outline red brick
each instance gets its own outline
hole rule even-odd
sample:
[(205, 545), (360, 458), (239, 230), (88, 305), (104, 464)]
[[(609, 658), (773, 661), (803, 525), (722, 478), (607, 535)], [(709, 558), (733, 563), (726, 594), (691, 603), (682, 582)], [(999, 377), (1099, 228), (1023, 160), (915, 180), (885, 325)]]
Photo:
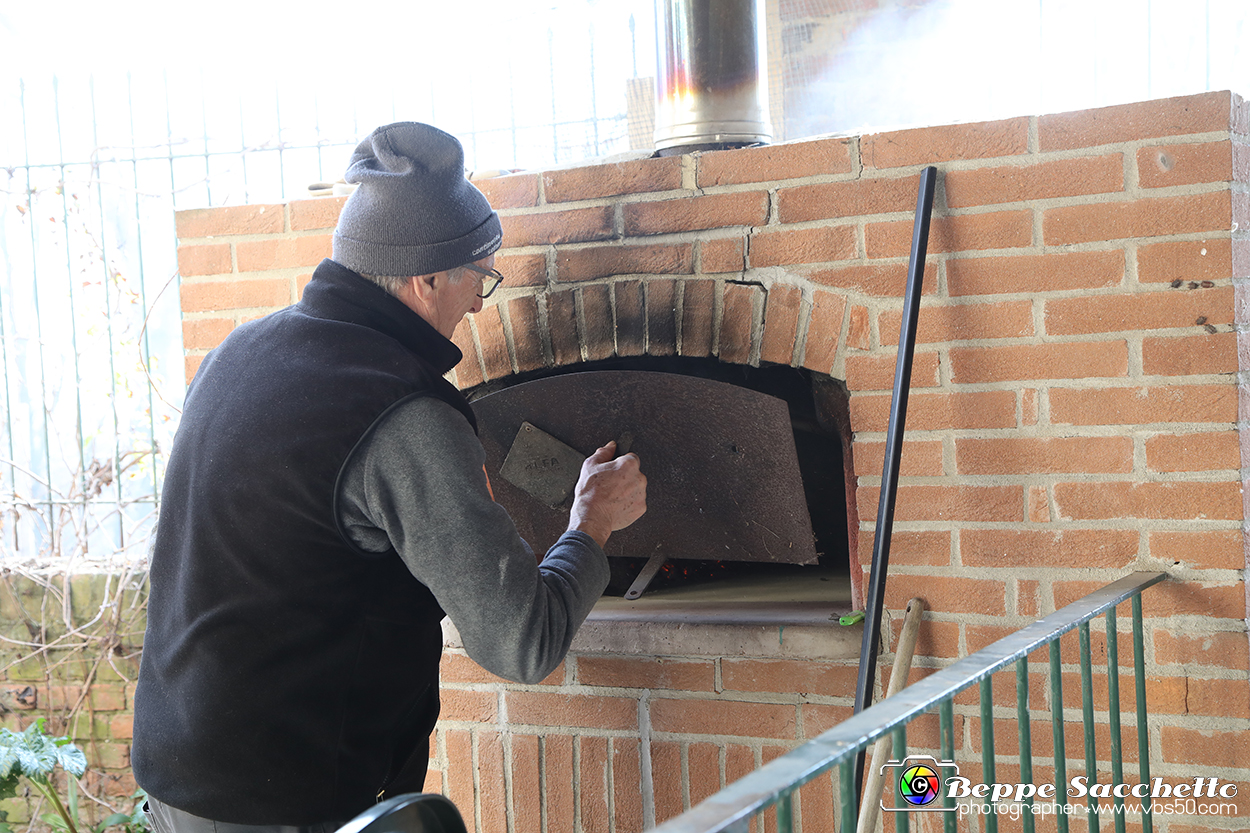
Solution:
[(1039, 598), (1040, 582), (1033, 580), (1018, 579), (1016, 583), (1017, 587), (1016, 596), (1016, 611), (1017, 615), (1030, 617), (1035, 619), (1040, 617), (1040, 609)]
[(544, 286), (547, 281), (547, 263), (545, 254), (519, 254), (501, 253), (496, 257), (495, 268), (505, 276), (504, 285), (509, 287), (524, 286)]
[[(1008, 390), (993, 390), (955, 393), (912, 394), (909, 398), (906, 428), (910, 431), (991, 428), (1015, 428), (1017, 422), (1015, 392)], [(856, 432), (885, 431), (888, 423), (891, 395), (866, 394), (853, 396), (850, 403), (851, 424)]]
[(820, 831), (833, 831), (837, 829), (835, 795), (832, 775), (825, 775), (812, 780), (799, 789), (799, 809), (801, 829)]
[[(1033, 244), (1033, 211), (1023, 210), (934, 217), (931, 223), (927, 249), (929, 254), (991, 249), (1027, 247)], [(865, 240), (868, 257), (873, 258), (909, 256), (914, 224), (913, 220), (866, 224)]]
[(1110, 378), (1128, 376), (1128, 345), (1123, 341), (1102, 342), (1050, 343), (1030, 345), (1004, 345), (989, 347), (951, 348), (950, 355), (952, 384), (965, 384), (1042, 379)]
[(525, 296), (507, 301), (508, 312), (512, 333), (518, 372), (525, 372), (543, 367), (545, 363), (542, 345), (537, 300), (536, 296)]
[(842, 296), (817, 290), (813, 292), (811, 311), (805, 341), (802, 364), (804, 367), (824, 373), (830, 373), (836, 359), (845, 315), (846, 301)]
[(510, 738), (512, 787), (514, 799), (511, 808), (517, 830), (541, 831), (542, 800), (542, 776), (539, 740), (537, 736), (513, 733)]
[(504, 693), (509, 720), (512, 724), (623, 730), (635, 730), (637, 726), (637, 702), (629, 698), (511, 690)]
[[(893, 530), (891, 535), (890, 552), (890, 564), (949, 567), (951, 563), (951, 535), (949, 531), (927, 531)], [(858, 542), (859, 561), (864, 564), (870, 564), (875, 546), (875, 534), (861, 535)], [(956, 635), (955, 645), (957, 654), (958, 640)]]
[(713, 341), (713, 332), (712, 327), (716, 284), (710, 280), (695, 280), (683, 282), (683, 304), (680, 354), (684, 356), (707, 357), (712, 355)]
[(547, 307), (547, 324), (552, 346), (554, 360), (557, 366), (564, 366), (581, 362), (581, 351), (577, 330), (576, 297), (574, 292), (554, 292), (546, 295)]
[(643, 285), (639, 280), (617, 281), (613, 286), (615, 301), (616, 350), (619, 355), (626, 356), (642, 355), (645, 351), (646, 323)]
[(856, 256), (855, 232), (851, 226), (832, 226), (801, 229), (785, 229), (754, 234), (748, 239), (748, 257), (751, 267), (784, 266), (806, 263), (816, 263), (849, 259)]
[(179, 239), (201, 238), (228, 235), (281, 233), (284, 229), (283, 206), (274, 204), (181, 210), (175, 213), (176, 232)]
[(1123, 285), (1125, 271), (1125, 252), (1118, 250), (1062, 253), (1005, 257), (954, 258), (946, 261), (947, 292), (954, 297), (984, 295), (1067, 291), (1106, 288)]
[(926, 576), (923, 582), (906, 585), (898, 581), (886, 585), (886, 606), (891, 609), (903, 610), (911, 598), (918, 597), (924, 601), (927, 610), (949, 614), (981, 614), (995, 616), (1006, 615), (1006, 585), (1004, 581), (940, 575), (936, 576)]
[[(916, 485), (899, 485), (894, 519), (899, 522), (921, 521), (1020, 522), (1023, 516), (1023, 489), (1018, 486)], [(880, 489), (875, 486), (859, 486), (857, 497), (861, 520), (865, 522), (875, 522)]]
[(1228, 718), (1244, 721), (1250, 718), (1250, 687), (1245, 679), (1202, 679), (1190, 675), (1188, 679), (1187, 692), (1183, 713)]
[[(439, 674), (441, 682), (449, 684), (462, 683), (489, 684), (507, 684), (508, 681), (487, 671), (467, 656), (449, 651), (444, 651), (440, 661)], [(549, 676), (539, 683), (545, 685), (559, 685), (564, 683), (566, 665), (562, 663)]]
[(861, 156), (866, 167), (880, 168), (948, 162), (967, 159), (972, 160), (1028, 153), (1029, 118), (1016, 118), (1006, 120), (919, 128), (862, 136), (861, 141)]
[(324, 259), (332, 256), (332, 240), (330, 235), (319, 234), (252, 241), (242, 241), (235, 244), (237, 268), (240, 273), (285, 269), (296, 267), (315, 267)]
[(750, 359), (756, 327), (756, 299), (763, 299), (763, 290), (755, 285), (728, 283), (725, 288), (724, 293), (719, 348), (719, 355), (722, 361), (737, 364), (747, 364)]
[(791, 364), (795, 348), (802, 294), (800, 287), (777, 284), (767, 290), (764, 323), (764, 330), (761, 345), (761, 360), (781, 364)]
[(474, 691), (450, 688), (444, 688), (440, 693), (441, 708), (439, 717), (440, 721), (456, 721), (476, 723), (489, 723), (496, 719), (498, 694), (490, 691)]
[(233, 272), (232, 258), (230, 244), (179, 245), (177, 253), (179, 273), (184, 277), (209, 275), (228, 274)]
[(871, 345), (871, 324), (869, 310), (865, 307), (860, 305), (852, 304), (849, 311), (846, 342), (847, 347), (863, 350), (869, 349)]
[(484, 308), (473, 316), (476, 327), (485, 376), (488, 379), (498, 379), (512, 374), (512, 367), (499, 305), (495, 304)]
[(960, 532), (960, 562), (967, 567), (1022, 567), (1034, 564), (1039, 554), (1043, 553), (1046, 567), (1076, 569), (1085, 568), (1120, 569), (1132, 564), (1138, 555), (1139, 535), (1136, 531), (1114, 530), (1079, 530), (965, 529)]
[(184, 319), (182, 323), (184, 349), (211, 349), (217, 346), (234, 328), (233, 320), (226, 318), (205, 318), (203, 319)]
[[(807, 739), (814, 738), (852, 716), (853, 712), (853, 706), (849, 704), (845, 705), (829, 705), (805, 703), (801, 707), (803, 723), (803, 737)], [(731, 782), (737, 779), (729, 773), (727, 765), (727, 780)], [(748, 770), (742, 772), (738, 777), (747, 774)], [(740, 765), (745, 765), (747, 761), (742, 761)]]
[[(926, 441), (909, 439), (903, 448), (900, 464), (900, 475), (905, 476), (940, 476), (944, 473), (943, 454), (943, 445), (941, 441)], [(856, 471), (862, 475), (868, 476), (879, 475), (883, 470), (885, 442), (857, 441), (854, 447)]]
[(767, 193), (753, 191), (690, 197), (666, 200), (628, 203), (622, 206), (625, 235), (634, 236), (722, 228), (734, 226), (759, 226), (767, 222)]
[[(640, 743), (633, 738), (615, 737), (612, 741), (612, 765), (614, 796), (614, 815), (618, 830), (642, 830), (644, 826), (643, 817)], [(536, 826), (528, 829), (538, 830)], [(518, 830), (527, 829), (517, 826)]]
[(557, 280), (565, 281), (591, 280), (608, 276), (640, 274), (691, 274), (693, 270), (693, 244), (630, 245), (611, 245), (574, 249), (561, 249), (557, 251), (556, 268)]
[(653, 356), (665, 356), (674, 355), (676, 351), (677, 317), (677, 295), (676, 282), (671, 280), (654, 280), (646, 283), (647, 353)]
[(292, 200), (288, 205), (291, 232), (318, 229), (335, 229), (340, 213), (348, 197), (318, 197), (314, 198)]
[(700, 242), (700, 259), (699, 272), (705, 274), (740, 272), (746, 270), (746, 237), (719, 238)]
[(478, 790), (478, 810), (482, 830), (503, 831), (507, 830), (507, 790), (505, 782), (505, 767), (503, 743), (499, 732), (483, 731), (478, 734), (477, 784)]
[(851, 139), (837, 138), (793, 142), (782, 144), (704, 153), (697, 156), (697, 183), (700, 188), (761, 182), (772, 182), (818, 175), (846, 174), (851, 172)]
[(1241, 518), (1242, 506), (1239, 483), (1235, 482), (1219, 483), (1191, 482), (1088, 482), (1084, 483), (1059, 483), (1053, 487), (1061, 519), (1069, 520), (1108, 520), (1130, 518), (1181, 520), (1232, 520)]
[(494, 209), (501, 210), (532, 207), (538, 205), (538, 174), (513, 174), (502, 176), (473, 180), (473, 185), (481, 191)]
[(1153, 423), (1218, 422), (1231, 423), (1237, 420), (1238, 401), (1236, 388), (1231, 385), (1162, 386), (1091, 389), (1052, 388), (1049, 393), (1051, 422), (1056, 425), (1147, 425)]
[(1154, 530), (1148, 536), (1151, 557), (1155, 559), (1190, 569), (1231, 569), (1242, 570), (1247, 566), (1243, 534), (1238, 530), (1192, 531), (1176, 532)]
[[(856, 390), (892, 390), (897, 365), (897, 353), (890, 355), (866, 355), (846, 356), (846, 376), (848, 381), (854, 378)], [(916, 352), (913, 356), (913, 362), (910, 389), (931, 388), (938, 385), (939, 356), (938, 352)]]
[(611, 288), (606, 285), (594, 285), (585, 287), (578, 291), (581, 293), (585, 331), (580, 331), (582, 344), (586, 347), (588, 361), (595, 361), (608, 358), (615, 353), (615, 324), (611, 307)]
[[(919, 344), (926, 344), (975, 339), (1031, 337), (1035, 335), (1032, 301), (1021, 300), (963, 304), (923, 306), (917, 324), (915, 341)], [(886, 310), (879, 318), (880, 337), (883, 344), (898, 344), (902, 316), (902, 310)], [(993, 350), (1008, 350), (1012, 347), (994, 346)]]
[(577, 659), (577, 682), (583, 685), (647, 689), (690, 691), (713, 691), (715, 684), (715, 667), (710, 661), (693, 661), (658, 658), (646, 658), (603, 656), (584, 656)]
[(1217, 772), (1229, 766), (1230, 762), (1242, 762), (1250, 760), (1250, 735), (1243, 730), (1206, 730), (1164, 725), (1160, 727), (1161, 757), (1164, 762), (1210, 768)]
[(512, 247), (605, 240), (613, 237), (613, 208), (609, 206), (528, 213), (501, 217), (505, 246)]
[(691, 806), (695, 806), (719, 790), (721, 786), (720, 765), (720, 750), (717, 745), (705, 742), (692, 743), (687, 746), (687, 781), (689, 788)]
[(850, 696), (854, 693), (858, 668), (853, 665), (841, 665), (812, 661), (737, 659), (724, 658), (721, 663), (722, 683), (725, 690), (732, 691), (813, 694), (827, 696)]
[[(651, 745), (652, 779), (654, 794), (654, 806), (656, 822), (661, 823), (680, 814), (685, 808), (682, 784), (681, 745), (676, 743), (663, 741), (653, 741)], [(571, 826), (563, 829), (572, 830)]]
[(472, 751), (472, 736), (468, 731), (452, 730), (444, 730), (447, 764), (445, 773), (447, 782), (447, 797), (469, 818), (473, 818), (475, 803), (474, 778), (474, 767)]
[(917, 204), (918, 182), (914, 177), (900, 178), (872, 178), (798, 186), (779, 189), (777, 194), (779, 219), (783, 223), (794, 223), (835, 218), (858, 218), (870, 215), (894, 213), (914, 213)]
[(1124, 155), (1116, 153), (1102, 156), (1066, 159), (1022, 165), (949, 171), (943, 176), (947, 206), (954, 208), (1117, 192), (1124, 191)]
[(1002, 474), (1105, 473), (1128, 473), (1134, 471), (1133, 440), (1129, 437), (1063, 437), (1059, 438), (1001, 437), (986, 439), (956, 438), (956, 471), (960, 474), (981, 475)]
[(109, 718), (109, 737), (118, 740), (130, 740), (133, 736), (133, 714), (119, 714)]
[(185, 282), (180, 286), (182, 312), (206, 312), (239, 309), (285, 307), (291, 303), (291, 285), (287, 278), (203, 282)]
[(1228, 239), (1170, 241), (1139, 246), (1137, 254), (1138, 281), (1153, 283), (1181, 280), (1186, 283), (1193, 282), (1228, 280), (1233, 277), (1232, 254), (1232, 242)]
[(1213, 92), (1042, 116), (1038, 120), (1039, 147), (1043, 152), (1091, 147), (1108, 144), (1216, 131), (1228, 131), (1230, 123), (1230, 94), (1226, 92)]
[(663, 192), (682, 188), (682, 160), (680, 156), (669, 156), (549, 171), (542, 173), (544, 196), (548, 203), (594, 199), (629, 194)]
[(1153, 471), (1164, 472), (1235, 470), (1241, 467), (1239, 436), (1232, 431), (1158, 435), (1148, 438), (1145, 443), (1148, 467)]
[(1245, 631), (1229, 632), (1217, 632), (1197, 635), (1190, 633), (1174, 634), (1166, 630), (1155, 628), (1153, 641), (1155, 662), (1160, 665), (1208, 666), (1245, 672), (1250, 669), (1250, 651), (1247, 646), (1247, 637)]
[(204, 355), (188, 355), (184, 357), (184, 382), (189, 385), (203, 361)]
[(1205, 333), (1199, 335), (1174, 338), (1144, 338), (1142, 344), (1142, 359), (1143, 371), (1146, 375), (1173, 376), (1232, 374), (1238, 371), (1237, 334), (1231, 333)]
[(1218, 191), (1201, 194), (1135, 199), (1049, 208), (1043, 214), (1043, 238), (1046, 245), (1059, 245), (1204, 232), (1219, 232), (1230, 227), (1232, 220), (1232, 201), (1228, 191)]
[[(582, 736), (579, 740), (578, 771), (578, 829), (587, 833), (608, 833), (610, 827), (609, 794), (611, 790), (608, 739), (603, 737)], [(498, 829), (502, 831), (507, 828), (501, 825)]]
[(1232, 142), (1226, 141), (1195, 144), (1173, 144), (1139, 148), (1136, 158), (1140, 185), (1147, 188), (1163, 187), (1233, 181), (1233, 163)]
[(466, 316), (457, 326), (453, 334), (452, 342), (461, 350), (463, 357), (455, 367), (456, 381), (457, 386), (462, 390), (473, 387), (484, 381), (484, 377), (476, 345), (474, 341), (470, 322)]
[[(901, 263), (873, 263), (816, 269), (806, 272), (808, 279), (814, 283), (859, 292), (878, 297), (889, 298), (902, 298), (905, 293), (909, 265)], [(933, 296), (937, 291), (937, 263), (931, 260), (926, 265), (922, 283), (922, 295)]]
[(651, 700), (651, 725), (654, 732), (679, 733), (685, 735), (717, 735), (760, 738), (796, 738), (796, 706), (717, 699), (712, 700), (656, 698)]
[(575, 815), (574, 791), (576, 784), (574, 769), (574, 740), (572, 736), (547, 734), (543, 740), (543, 752), (545, 772), (544, 783), (548, 830), (574, 830)]

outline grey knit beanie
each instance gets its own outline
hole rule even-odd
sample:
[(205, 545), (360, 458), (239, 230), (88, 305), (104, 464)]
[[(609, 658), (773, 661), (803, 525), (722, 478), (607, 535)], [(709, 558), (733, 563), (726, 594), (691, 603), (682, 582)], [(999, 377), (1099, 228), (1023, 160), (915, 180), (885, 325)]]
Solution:
[(405, 122), (379, 127), (355, 149), (344, 178), (359, 185), (343, 207), (333, 238), (333, 259), (351, 270), (364, 274), (403, 277), (439, 272), (485, 258), (501, 246), (502, 234), (500, 221), (483, 194), (466, 179), (462, 146), (455, 137), (428, 124)]

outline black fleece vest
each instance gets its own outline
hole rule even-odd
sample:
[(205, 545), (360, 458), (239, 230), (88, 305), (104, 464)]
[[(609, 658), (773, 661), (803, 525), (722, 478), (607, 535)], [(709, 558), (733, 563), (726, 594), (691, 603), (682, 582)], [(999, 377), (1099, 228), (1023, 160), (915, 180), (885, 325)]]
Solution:
[(331, 260), (316, 269), (300, 303), (238, 328), (204, 360), (190, 388), (168, 463), (152, 565), (147, 630), (136, 697), (132, 762), (136, 780), (157, 799), (196, 815), (222, 822), (295, 825), (347, 820), (373, 803), (380, 792), (420, 790), (427, 763), (426, 742), (438, 715), (437, 679), (443, 611), (393, 550), (380, 556), (355, 550), (337, 528), (337, 481), (353, 449), (388, 408), (415, 395), (437, 395), (474, 420), (467, 401), (441, 376), (462, 358), (459, 349), (398, 300)]

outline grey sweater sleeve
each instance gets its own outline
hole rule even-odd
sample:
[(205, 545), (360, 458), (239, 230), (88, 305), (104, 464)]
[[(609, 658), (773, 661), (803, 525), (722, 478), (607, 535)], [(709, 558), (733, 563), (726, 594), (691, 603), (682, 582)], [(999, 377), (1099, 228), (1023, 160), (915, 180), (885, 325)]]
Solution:
[(339, 516), (348, 537), (365, 551), (379, 552), (394, 546), (416, 578), (429, 588), (456, 627), (469, 656), (488, 671), (510, 680), (532, 684), (546, 677), (562, 662), (572, 638), (607, 585), (610, 570), (604, 552), (591, 537), (578, 531), (565, 532), (537, 565), (530, 547), (520, 538), (508, 514), (489, 494), (482, 446), (464, 417), (444, 401), (427, 395), (404, 402), (384, 416), (346, 464), (339, 492)]

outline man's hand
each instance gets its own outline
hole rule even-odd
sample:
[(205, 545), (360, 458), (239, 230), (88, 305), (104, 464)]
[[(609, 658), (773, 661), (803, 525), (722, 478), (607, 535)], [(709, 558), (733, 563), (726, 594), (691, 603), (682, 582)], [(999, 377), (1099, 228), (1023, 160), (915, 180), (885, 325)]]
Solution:
[(612, 532), (627, 527), (646, 512), (646, 477), (641, 472), (638, 457), (632, 453), (613, 458), (617, 442), (611, 441), (598, 449), (583, 462), (570, 515), (569, 530), (575, 529), (588, 533), (602, 548)]

